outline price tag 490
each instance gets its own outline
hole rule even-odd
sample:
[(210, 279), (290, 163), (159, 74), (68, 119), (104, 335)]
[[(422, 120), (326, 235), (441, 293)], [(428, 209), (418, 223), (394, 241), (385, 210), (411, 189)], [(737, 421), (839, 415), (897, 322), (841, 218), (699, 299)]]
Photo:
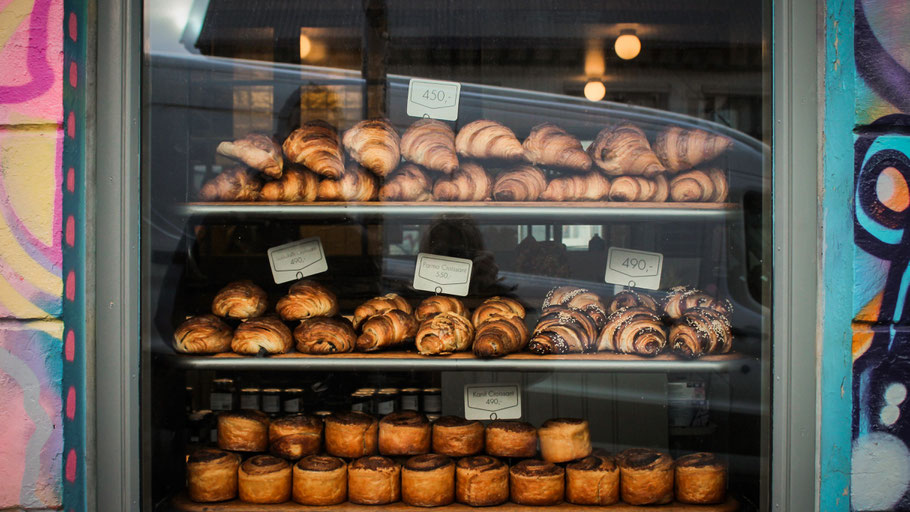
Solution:
[(460, 92), (460, 84), (455, 82), (440, 81), (417, 79), (410, 79), (409, 86), (407, 108), (407, 115), (414, 117), (426, 117), (443, 120), (453, 121), (457, 120)]
[(465, 396), (464, 400), (465, 418), (471, 420), (516, 419), (521, 418), (521, 393), (520, 384), (471, 384), (465, 385)]
[(450, 295), (464, 296), (468, 295), (473, 264), (472, 260), (435, 255), (427, 253), (418, 253), (413, 283), (414, 289)]
[(608, 251), (607, 265), (604, 279), (606, 283), (655, 290), (659, 289), (662, 267), (663, 255), (659, 253), (612, 247)]
[(270, 248), (267, 252), (274, 281), (278, 284), (325, 272), (328, 268), (323, 248), (319, 236), (309, 238)]

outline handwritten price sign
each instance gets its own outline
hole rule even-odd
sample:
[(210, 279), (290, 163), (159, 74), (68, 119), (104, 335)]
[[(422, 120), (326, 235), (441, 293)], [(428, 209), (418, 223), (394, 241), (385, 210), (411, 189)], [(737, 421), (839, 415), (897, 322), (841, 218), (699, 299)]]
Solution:
[(328, 269), (323, 248), (319, 237), (313, 237), (270, 248), (267, 252), (274, 281), (279, 284), (324, 272)]
[(465, 386), (465, 418), (472, 420), (505, 419), (517, 419), (521, 417), (521, 390), (519, 384), (509, 384), (505, 385), (495, 384), (470, 384)]
[(663, 255), (658, 253), (611, 247), (608, 252), (607, 264), (604, 281), (608, 283), (654, 290), (659, 289), (661, 276)]
[(418, 79), (410, 79), (407, 106), (407, 115), (414, 117), (426, 117), (443, 120), (454, 121), (458, 119), (458, 109), (460, 93), (460, 84), (455, 82), (437, 81)]
[(416, 264), (413, 285), (415, 289), (443, 294), (466, 296), (469, 290), (471, 274), (473, 264), (472, 260), (435, 255), (427, 253), (419, 253)]

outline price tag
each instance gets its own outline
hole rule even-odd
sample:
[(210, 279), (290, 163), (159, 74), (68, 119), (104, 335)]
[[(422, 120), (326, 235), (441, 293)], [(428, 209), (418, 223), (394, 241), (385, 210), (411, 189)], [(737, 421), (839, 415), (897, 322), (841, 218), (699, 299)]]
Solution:
[(472, 260), (442, 256), (425, 253), (418, 253), (413, 283), (414, 289), (444, 294), (466, 296), (468, 292), (473, 264)]
[(516, 419), (521, 418), (521, 390), (519, 384), (467, 384), (465, 388), (465, 397), (464, 402), (465, 418), (471, 420)]
[(328, 269), (323, 248), (319, 236), (309, 238), (270, 248), (267, 252), (274, 281), (279, 284), (324, 272)]
[(427, 117), (435, 119), (454, 121), (458, 119), (458, 111), (460, 91), (460, 84), (455, 82), (415, 79), (410, 79), (409, 86), (407, 108), (407, 115), (414, 117)]
[(656, 290), (660, 287), (663, 258), (663, 254), (615, 247), (609, 247), (606, 270), (604, 279), (606, 283)]

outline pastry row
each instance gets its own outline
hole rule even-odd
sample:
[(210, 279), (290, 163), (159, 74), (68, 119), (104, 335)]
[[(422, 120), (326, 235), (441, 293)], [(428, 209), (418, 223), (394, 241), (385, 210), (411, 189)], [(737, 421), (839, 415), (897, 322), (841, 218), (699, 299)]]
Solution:
[(566, 175), (549, 179), (540, 168), (529, 164), (515, 165), (493, 175), (477, 162), (466, 162), (450, 174), (431, 173), (415, 164), (405, 163), (385, 178), (377, 177), (357, 163), (348, 163), (338, 179), (322, 178), (307, 169), (286, 169), (280, 179), (265, 182), (255, 170), (239, 167), (228, 169), (205, 183), (200, 191), (199, 198), (205, 201), (268, 201), (291, 202), (337, 201), (533, 201), (698, 202), (725, 202), (729, 188), (725, 172), (717, 168), (693, 169), (668, 178), (661, 173), (650, 177), (638, 175), (609, 176), (596, 172)]
[[(688, 358), (730, 351), (732, 346), (731, 304), (690, 287), (674, 287), (659, 301), (647, 294), (630, 290), (622, 291), (607, 301), (587, 289), (567, 286), (555, 288), (548, 293), (540, 308), (542, 315), (533, 330), (526, 328), (526, 308), (514, 298), (489, 297), (470, 314), (461, 299), (448, 296), (432, 296), (424, 299), (415, 310), (408, 301), (394, 293), (370, 299), (355, 309), (352, 322), (339, 316), (337, 296), (321, 283), (305, 280), (295, 283), (276, 305), (278, 317), (266, 316), (268, 301), (265, 291), (250, 281), (229, 283), (216, 296), (212, 304), (213, 315), (192, 316), (177, 327), (174, 337), (175, 350), (185, 353), (214, 353), (232, 351), (242, 354), (259, 355), (286, 353), (293, 349), (308, 354), (367, 352), (399, 347), (413, 339), (418, 353), (426, 355), (441, 355), (470, 350), (480, 358), (498, 357), (525, 350), (540, 355), (608, 351), (653, 357), (666, 349)], [(235, 330), (217, 317), (243, 319)], [(301, 321), (293, 331), (283, 321)]]
[(426, 454), (410, 457), (401, 465), (388, 457), (370, 456), (358, 458), (349, 463), (334, 456), (309, 455), (292, 465), (283, 459), (268, 455), (256, 455), (242, 462), (239, 455), (215, 449), (201, 449), (187, 458), (187, 486), (190, 499), (199, 502), (218, 502), (236, 498), (249, 503), (266, 504), (293, 501), (306, 505), (327, 506), (346, 502), (368, 505), (380, 505), (402, 501), (408, 505), (426, 507), (444, 506), (456, 501), (473, 507), (498, 505), (510, 500), (521, 505), (550, 506), (566, 501), (579, 505), (611, 505), (621, 500), (632, 505), (666, 504), (676, 500), (684, 503), (709, 504), (724, 502), (726, 493), (727, 467), (711, 453), (693, 453), (674, 461), (668, 454), (648, 449), (629, 449), (614, 457), (598, 454), (562, 466), (536, 459), (524, 460), (510, 467), (500, 459), (486, 455), (469, 456), (456, 461), (446, 455)]

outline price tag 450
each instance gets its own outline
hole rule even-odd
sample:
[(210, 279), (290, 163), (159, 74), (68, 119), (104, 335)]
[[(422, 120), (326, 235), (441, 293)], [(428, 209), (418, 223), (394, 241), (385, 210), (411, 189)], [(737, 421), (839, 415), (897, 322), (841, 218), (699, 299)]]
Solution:
[(410, 79), (409, 86), (407, 108), (407, 115), (414, 117), (424, 117), (452, 121), (457, 121), (460, 92), (460, 84), (455, 82), (439, 81), (416, 79)]

